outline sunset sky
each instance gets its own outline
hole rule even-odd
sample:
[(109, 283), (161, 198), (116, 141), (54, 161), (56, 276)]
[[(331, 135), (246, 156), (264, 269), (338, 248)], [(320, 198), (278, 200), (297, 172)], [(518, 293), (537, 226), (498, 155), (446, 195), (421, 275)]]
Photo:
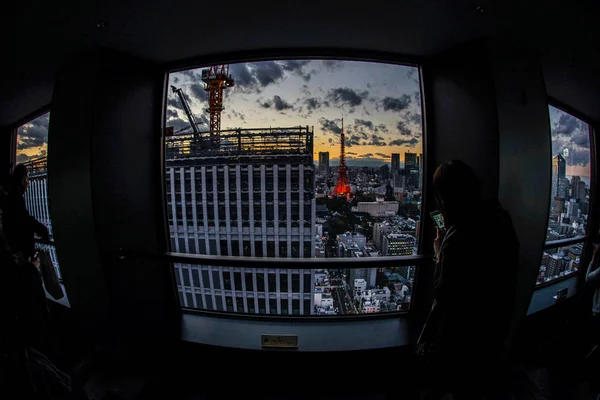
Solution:
[[(267, 127), (314, 126), (315, 161), (319, 151), (329, 151), (332, 166), (337, 164), (339, 155), (339, 136), (342, 113), (345, 125), (348, 165), (378, 166), (385, 162), (390, 163), (390, 153), (400, 153), (403, 160), (405, 151), (422, 153), (422, 140), (420, 94), (417, 69), (413, 67), (373, 63), (338, 61), (288, 61), (237, 64), (231, 65), (231, 73), (235, 81), (235, 86), (226, 90), (224, 111), (222, 117), (222, 128), (252, 128)], [(588, 124), (556, 108), (550, 106), (549, 112), (552, 134), (552, 156), (568, 148), (567, 175), (579, 175), (589, 182), (590, 170), (590, 141)], [(48, 146), (49, 112), (18, 128), (17, 134), (17, 163), (46, 156)], [(169, 83), (183, 89), (198, 121), (202, 121), (201, 131), (208, 130), (208, 121), (206, 95), (197, 69), (170, 74)], [(169, 89), (167, 97), (167, 126), (173, 126), (175, 130), (190, 127), (178, 99)]]
[[(422, 141), (420, 87), (417, 68), (408, 66), (348, 61), (294, 61), (286, 60), (233, 64), (230, 71), (236, 85), (226, 90), (221, 129), (244, 128), (314, 126), (314, 159), (318, 161), (318, 151), (329, 151), (332, 166), (339, 162), (341, 121), (343, 115), (348, 165), (362, 165), (377, 166), (390, 161), (390, 153), (401, 153), (403, 160), (405, 152), (422, 153)], [(201, 69), (172, 73), (168, 83), (184, 90), (197, 121), (204, 121), (199, 130), (208, 130), (207, 96), (200, 77)], [(169, 89), (167, 111), (167, 126), (173, 126), (176, 131), (189, 125), (178, 96)]]

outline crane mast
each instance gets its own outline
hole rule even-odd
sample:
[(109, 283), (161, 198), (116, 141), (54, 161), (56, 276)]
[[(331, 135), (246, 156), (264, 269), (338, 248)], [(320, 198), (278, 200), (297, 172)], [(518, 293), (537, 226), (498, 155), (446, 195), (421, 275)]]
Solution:
[(219, 133), (221, 129), (221, 113), (223, 110), (223, 90), (230, 87), (234, 86), (234, 80), (229, 73), (229, 65), (216, 65), (202, 71), (202, 81), (205, 83), (204, 88), (208, 93), (208, 97), (210, 120), (210, 129), (209, 133), (211, 146), (216, 147), (219, 145)]

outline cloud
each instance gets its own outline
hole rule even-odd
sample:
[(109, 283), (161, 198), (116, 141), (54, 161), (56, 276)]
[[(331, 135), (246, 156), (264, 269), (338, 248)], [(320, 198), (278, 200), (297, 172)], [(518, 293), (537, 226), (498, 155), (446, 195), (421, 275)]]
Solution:
[[(183, 107), (180, 100), (179, 95), (170, 91), (169, 96), (167, 100), (167, 104), (172, 107), (174, 107), (183, 110)], [(191, 107), (192, 101), (191, 97), (187, 94), (185, 90), (182, 90), (182, 92), (183, 96)]]
[(303, 104), (305, 104), (310, 114), (313, 111), (322, 107), (329, 107), (329, 102), (327, 101), (323, 101), (321, 98), (317, 97), (308, 97), (304, 99)]
[(199, 74), (195, 73), (195, 70), (191, 69), (190, 70), (186, 70), (179, 72), (183, 75), (188, 77), (193, 80), (200, 80), (201, 76)]
[(17, 164), (24, 163), (28, 162), (28, 161), (44, 157), (48, 156), (47, 155), (47, 151), (44, 149), (40, 149), (42, 150), (38, 153), (31, 155), (27, 155), (23, 153), (18, 154), (16, 158), (16, 162)]
[(569, 155), (566, 160), (568, 165), (578, 165), (585, 166), (589, 164), (590, 160), (590, 143), (588, 127), (584, 122), (558, 109), (551, 108), (552, 126), (552, 150), (554, 154), (562, 153), (564, 149), (569, 149)]
[(353, 152), (346, 152), (347, 155), (357, 155), (357, 153)]
[(342, 64), (340, 61), (334, 60), (324, 60), (322, 61), (323, 65), (326, 69), (333, 70), (341, 68)]
[(410, 113), (407, 118), (413, 124), (419, 127), (420, 128), (422, 120), (421, 118), (421, 114), (419, 113)]
[(389, 158), (392, 157), (388, 154), (380, 153), (376, 153), (377, 156), (383, 158)]
[(304, 70), (309, 61), (303, 60), (288, 60), (279, 62), (282, 67), (284, 71), (291, 72), (301, 77), (306, 82), (310, 81), (311, 77), (311, 73)]
[(190, 90), (195, 98), (201, 101), (205, 100), (207, 97), (207, 95), (203, 85), (197, 83), (193, 83), (195, 84), (190, 85)]
[(378, 146), (385, 146), (387, 145), (385, 141), (384, 140), (383, 142), (384, 138), (375, 134), (374, 133), (371, 137), (371, 141), (368, 143), (369, 145)]
[(18, 129), (18, 149), (21, 150), (38, 147), (48, 142), (49, 112), (35, 119)]
[(361, 137), (355, 134), (351, 135), (349, 135), (346, 139), (346, 145), (350, 146), (359, 145), (360, 145), (360, 143)]
[(363, 139), (368, 139), (368, 134), (364, 131), (366, 130), (372, 133), (379, 133), (380, 131), (383, 133), (388, 133), (389, 131), (385, 124), (376, 124), (372, 122), (374, 121), (362, 119), (355, 119), (354, 122), (353, 128), (357, 133), (361, 135)]
[(284, 100), (278, 95), (273, 96), (273, 103), (276, 110), (281, 111), (289, 109), (293, 109), (293, 106)]
[(178, 99), (172, 98), (171, 97), (167, 99), (167, 105), (170, 107), (172, 107), (183, 110), (182, 109), (182, 107)]
[(581, 150), (575, 149), (570, 152), (570, 157), (569, 155), (571, 165), (578, 165), (585, 166), (589, 164), (590, 162), (590, 151), (586, 149), (585, 150)]
[(373, 153), (367, 153), (361, 156), (364, 158), (373, 158)]
[[(336, 120), (331, 120), (324, 118), (326, 117), (322, 117), (318, 120), (321, 125), (321, 129), (322, 131), (332, 133), (338, 135), (342, 132), (341, 127), (337, 124)], [(331, 140), (330, 138), (330, 142), (331, 144)]]
[(418, 142), (419, 142), (416, 138), (413, 138), (409, 139), (398, 139), (394, 140), (389, 143), (389, 146), (398, 146), (415, 147)]
[(167, 118), (178, 118), (178, 112), (172, 109), (167, 109)]
[(266, 62), (259, 62), (232, 64), (230, 67), (230, 72), (234, 81), (234, 86), (244, 92), (254, 92), (259, 93), (267, 86), (275, 83), (281, 80), (284, 76), (284, 70), (280, 65), (273, 61), (268, 61)]
[(374, 125), (372, 121), (368, 120), (360, 119), (355, 119), (355, 127), (362, 127), (360, 126), (367, 128), (371, 130), (373, 130), (375, 125)]
[(334, 88), (329, 90), (327, 94), (326, 99), (338, 106), (348, 105), (350, 108), (349, 112), (353, 112), (355, 106), (358, 106), (362, 104), (363, 100), (367, 99), (369, 92), (365, 90), (361, 91), (356, 90), (345, 87), (341, 88)]
[(581, 121), (570, 115), (566, 113), (562, 112), (560, 116), (558, 121), (553, 124), (552, 131), (552, 135), (559, 135), (570, 136), (577, 130), (581, 129)]
[(185, 121), (179, 118), (175, 118), (168, 121), (167, 120), (166, 126), (169, 127), (173, 127), (174, 131), (176, 132), (183, 129), (188, 128), (191, 130), (191, 127), (188, 121)]
[(398, 121), (396, 127), (398, 130), (401, 136), (410, 136), (412, 135), (412, 131), (404, 121)]
[(232, 64), (230, 67), (230, 72), (237, 88), (244, 92), (253, 92), (260, 93), (265, 87), (279, 82), (290, 74), (296, 75), (308, 82), (311, 78), (313, 71), (306, 70), (309, 61), (299, 60), (287, 60), (283, 61), (270, 61)]
[(420, 108), (421, 102), (421, 95), (420, 91), (417, 91), (413, 93), (413, 96), (414, 100)]
[(280, 111), (284, 111), (290, 109), (294, 109), (293, 105), (284, 100), (278, 95), (274, 95), (273, 98), (265, 101), (258, 101), (261, 107), (264, 108), (269, 108), (273, 107), (275, 110)]
[(581, 130), (575, 133), (574, 133), (572, 137), (571, 136), (571, 141), (578, 146), (586, 148), (590, 148), (590, 140), (589, 135), (588, 133)]
[(300, 89), (302, 93), (306, 96), (311, 96), (311, 94), (308, 85), (304, 84), (303, 84)]
[(245, 116), (242, 112), (238, 112), (234, 110), (231, 110), (230, 113), (234, 116), (242, 121), (245, 121)]
[(394, 97), (385, 97), (382, 101), (382, 106), (384, 111), (392, 111), (397, 112), (402, 111), (406, 109), (410, 106), (412, 100), (410, 96), (405, 94), (398, 98)]

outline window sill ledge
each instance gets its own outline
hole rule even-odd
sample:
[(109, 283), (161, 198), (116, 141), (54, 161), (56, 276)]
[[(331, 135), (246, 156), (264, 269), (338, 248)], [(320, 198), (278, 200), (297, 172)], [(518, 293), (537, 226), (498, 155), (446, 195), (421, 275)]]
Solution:
[(411, 345), (415, 343), (418, 334), (415, 330), (414, 323), (408, 319), (403, 317), (395, 318), (349, 321), (299, 321), (295, 322), (248, 320), (221, 318), (184, 313), (182, 320), (182, 337), (184, 341), (209, 345), (244, 349), (261, 350), (261, 334), (283, 335), (288, 334), (298, 335), (298, 348), (294, 351), (344, 351), (378, 349)]

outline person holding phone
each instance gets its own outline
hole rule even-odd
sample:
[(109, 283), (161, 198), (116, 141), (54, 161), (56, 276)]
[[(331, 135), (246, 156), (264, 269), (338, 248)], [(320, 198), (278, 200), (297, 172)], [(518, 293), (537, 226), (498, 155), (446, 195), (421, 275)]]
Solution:
[(49, 232), (46, 226), (30, 215), (26, 207), (24, 195), (29, 185), (29, 174), (27, 168), (24, 164), (18, 164), (13, 170), (8, 193), (3, 200), (2, 208), (5, 212), (4, 221), (4, 227), (5, 233), (8, 243), (14, 254), (21, 253), (26, 261), (32, 261), (35, 251), (35, 242), (34, 237), (36, 234), (44, 241), (49, 241)]
[(600, 243), (596, 242), (594, 245), (594, 249), (592, 259), (588, 267), (586, 274), (586, 283), (591, 286), (594, 290), (592, 305), (592, 311), (590, 331), (593, 343), (592, 344), (593, 346), (588, 358), (593, 354), (597, 354), (599, 352), (600, 336)]
[(493, 379), (499, 379), (495, 365), (499, 365), (503, 359), (506, 339), (509, 331), (516, 293), (516, 285), (519, 245), (510, 216), (497, 201), (486, 200), (482, 197), (478, 178), (468, 165), (461, 161), (454, 160), (438, 166), (433, 178), (433, 190), (438, 209), (431, 214), (436, 230), (433, 248), (435, 254), (434, 295), (432, 306), (418, 341), (416, 351), (426, 369), (422, 375), (428, 377), (424, 385), (429, 388), (425, 398), (439, 398), (449, 390), (457, 398), (481, 398), (484, 390), (494, 384)]

